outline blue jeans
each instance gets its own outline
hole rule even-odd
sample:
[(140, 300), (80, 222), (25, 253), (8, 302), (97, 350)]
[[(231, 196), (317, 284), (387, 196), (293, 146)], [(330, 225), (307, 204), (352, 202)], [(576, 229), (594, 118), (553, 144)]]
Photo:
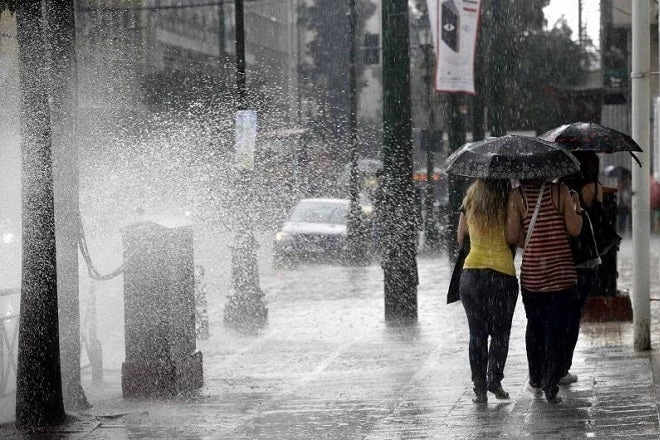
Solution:
[(527, 318), (526, 337), (526, 348), (528, 361), (530, 384), (536, 387), (542, 387), (546, 394), (555, 395), (558, 389), (559, 379), (563, 376), (568, 354), (568, 342), (570, 325), (574, 315), (573, 311), (577, 308), (577, 289), (575, 287), (566, 290), (551, 292), (532, 292), (522, 289), (522, 296)]
[(485, 390), (489, 387), (500, 385), (508, 353), (509, 340), (513, 316), (518, 295), (518, 281), (516, 277), (487, 269), (464, 269), (460, 281), (460, 291), (462, 303), (464, 307), (468, 321), (470, 337), (469, 342), (469, 358), (473, 383), (476, 390)]

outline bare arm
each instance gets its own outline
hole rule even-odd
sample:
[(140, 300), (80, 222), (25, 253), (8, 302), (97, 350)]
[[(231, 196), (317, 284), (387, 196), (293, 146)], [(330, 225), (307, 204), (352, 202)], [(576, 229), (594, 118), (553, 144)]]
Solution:
[(578, 236), (582, 227), (582, 216), (578, 213), (581, 209), (579, 205), (579, 200), (576, 192), (574, 196), (570, 194), (568, 187), (564, 184), (560, 184), (559, 191), (562, 211), (566, 228), (569, 234), (574, 237)]
[(602, 185), (598, 182), (592, 182), (583, 186), (581, 192), (581, 196), (584, 203), (584, 207), (588, 208), (592, 207), (595, 201), (602, 203)]
[(580, 192), (581, 197), (585, 208), (591, 208), (594, 202), (596, 194), (595, 189), (595, 183), (591, 182), (583, 186)]
[(463, 240), (468, 231), (467, 224), (467, 220), (463, 212), (460, 213), (458, 228), (457, 229), (457, 236), (459, 247), (463, 245)]
[(521, 247), (522, 218), (519, 206), (522, 204), (522, 198), (519, 191), (513, 189), (509, 194), (507, 204), (507, 214), (506, 235), (506, 239), (509, 244), (515, 244)]

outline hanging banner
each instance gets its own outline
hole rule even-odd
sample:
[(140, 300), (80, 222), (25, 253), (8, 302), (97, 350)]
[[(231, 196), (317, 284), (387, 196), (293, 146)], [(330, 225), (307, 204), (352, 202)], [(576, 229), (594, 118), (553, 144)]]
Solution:
[(474, 94), (474, 66), (477, 35), (479, 23), (481, 0), (427, 0), (427, 4), (433, 36), (436, 56), (436, 68), (434, 85), (437, 92), (465, 92)]
[(236, 127), (236, 145), (235, 152), (236, 164), (240, 170), (250, 171), (254, 171), (254, 161), (257, 132), (257, 115), (255, 110), (239, 110), (236, 113), (235, 129)]

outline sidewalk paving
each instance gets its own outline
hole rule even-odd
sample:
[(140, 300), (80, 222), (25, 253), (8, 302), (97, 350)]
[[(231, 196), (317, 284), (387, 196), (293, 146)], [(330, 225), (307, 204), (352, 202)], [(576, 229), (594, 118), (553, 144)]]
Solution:
[[(632, 322), (584, 323), (576, 352), (572, 371), (580, 380), (559, 390), (564, 402), (555, 406), (526, 392), (527, 366), (524, 343), (525, 318), (521, 300), (516, 310), (503, 386), (511, 393), (511, 400), (496, 401), (491, 394), (487, 406), (471, 403), (467, 324), (461, 303), (444, 304), (450, 272), (446, 257), (420, 257), (419, 316), (416, 325), (398, 326), (384, 323), (382, 271), (376, 264), (362, 269), (334, 266), (304, 266), (297, 270), (269, 273), (261, 279), (270, 311), (268, 327), (256, 336), (245, 336), (222, 327), (222, 295), (209, 298), (211, 338), (197, 342), (204, 357), (205, 384), (198, 394), (174, 399), (151, 401), (121, 399), (120, 368), (123, 352), (107, 354), (103, 384), (92, 384), (86, 373), (82, 381), (93, 408), (68, 425), (35, 433), (21, 433), (8, 426), (0, 427), (0, 438), (168, 439), (400, 439), (536, 438), (540, 439), (583, 438), (660, 438), (658, 395), (660, 383), (660, 354), (656, 351), (634, 352)], [(632, 243), (625, 239), (619, 254), (619, 289), (630, 288)], [(659, 260), (660, 239), (653, 236), (651, 262), (652, 297), (660, 298)], [(660, 311), (656, 302), (652, 302), (652, 341), (656, 340)]]

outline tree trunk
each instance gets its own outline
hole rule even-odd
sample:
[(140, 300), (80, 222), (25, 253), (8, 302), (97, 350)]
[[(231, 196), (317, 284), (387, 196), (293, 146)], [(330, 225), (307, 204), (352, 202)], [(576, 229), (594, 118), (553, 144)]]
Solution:
[(17, 426), (32, 427), (59, 424), (65, 419), (62, 392), (59, 339), (55, 233), (52, 171), (50, 111), (47, 89), (46, 53), (40, 0), (23, 0), (18, 3), (17, 18), (17, 35), (19, 47), (19, 76), (21, 87), (22, 187), (22, 230), (23, 244), (22, 273), (18, 352), (16, 411)]
[(80, 365), (81, 348), (80, 329), (78, 239), (79, 234), (78, 153), (75, 141), (75, 124), (77, 104), (77, 72), (76, 68), (74, 4), (72, 0), (47, 0), (45, 10), (46, 33), (49, 44), (51, 110), (54, 196), (59, 307), (61, 319), (60, 328), (63, 396), (66, 409), (78, 410), (89, 407), (81, 384)]

